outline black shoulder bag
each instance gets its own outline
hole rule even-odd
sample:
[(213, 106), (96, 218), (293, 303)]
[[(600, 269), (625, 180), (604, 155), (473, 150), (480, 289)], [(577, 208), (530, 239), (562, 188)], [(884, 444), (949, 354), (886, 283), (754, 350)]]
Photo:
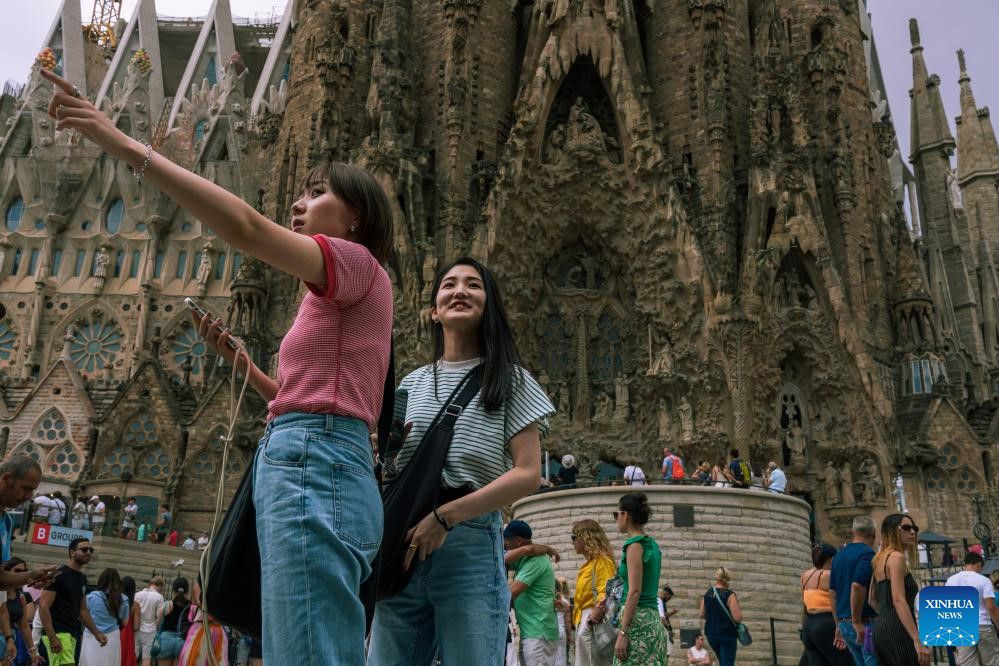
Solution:
[(402, 447), (403, 442), (392, 440), (384, 452), (385, 468), (389, 480), (382, 490), (384, 517), (384, 528), (380, 549), (372, 565), (372, 573), (362, 585), (361, 598), (365, 608), (367, 625), (370, 629), (376, 602), (400, 593), (409, 582), (415, 565), (407, 571), (402, 567), (408, 546), (405, 539), (408, 531), (436, 507), (441, 487), (441, 476), (452, 439), (455, 421), (481, 387), (483, 368), (481, 364), (469, 371), (449, 397), (430, 425), (402, 472), (393, 477), (395, 459)]

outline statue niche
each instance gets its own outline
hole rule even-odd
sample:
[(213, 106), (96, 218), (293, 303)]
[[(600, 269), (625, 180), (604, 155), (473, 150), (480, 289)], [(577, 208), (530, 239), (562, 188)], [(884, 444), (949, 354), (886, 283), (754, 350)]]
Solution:
[(576, 60), (555, 97), (545, 127), (542, 155), (542, 162), (550, 165), (560, 164), (567, 160), (589, 161), (606, 159), (615, 164), (621, 163), (621, 149), (615, 112), (601, 80), (589, 56), (580, 56)]
[(793, 249), (784, 258), (779, 269), (771, 291), (771, 300), (774, 310), (781, 312), (796, 309), (812, 310), (818, 306), (817, 294), (803, 260), (801, 253)]

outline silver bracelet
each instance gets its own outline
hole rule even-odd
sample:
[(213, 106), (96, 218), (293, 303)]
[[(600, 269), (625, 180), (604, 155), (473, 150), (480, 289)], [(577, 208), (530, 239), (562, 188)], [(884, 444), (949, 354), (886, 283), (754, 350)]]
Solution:
[(134, 174), (137, 184), (141, 184), (144, 173), (149, 164), (150, 163), (153, 151), (151, 144), (146, 144), (146, 152), (144, 160), (140, 168), (134, 171)]

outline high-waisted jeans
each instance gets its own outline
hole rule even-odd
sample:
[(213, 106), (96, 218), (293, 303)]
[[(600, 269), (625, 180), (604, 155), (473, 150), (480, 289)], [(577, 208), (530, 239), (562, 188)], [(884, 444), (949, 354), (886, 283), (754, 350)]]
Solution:
[(437, 652), (445, 664), (462, 666), (497, 665), (504, 663), (510, 596), (503, 562), (502, 523), (500, 513), (494, 512), (455, 525), (442, 546), (422, 562), (416, 562), (413, 577), (402, 592), (377, 604), (371, 633), (367, 666), (428, 666)]
[(317, 666), (356, 666), (364, 663), (365, 617), (358, 590), (367, 577), (382, 537), (383, 521), (381, 498), (373, 472), (373, 460), (367, 426), (358, 419), (318, 414), (291, 413), (276, 417), (269, 423), (256, 454), (253, 491), (262, 568), (263, 654), (265, 663)]

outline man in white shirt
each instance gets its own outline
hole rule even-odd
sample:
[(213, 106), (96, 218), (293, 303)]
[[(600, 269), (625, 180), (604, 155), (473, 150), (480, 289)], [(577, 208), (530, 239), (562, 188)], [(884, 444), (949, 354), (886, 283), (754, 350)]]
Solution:
[(775, 493), (784, 493), (787, 486), (787, 481), (785, 473), (779, 468), (776, 462), (772, 461), (768, 463), (768, 468), (765, 479), (765, 484), (768, 490)]
[(712, 666), (713, 662), (705, 645), (705, 640), (703, 634), (699, 634), (695, 637), (695, 641), (688, 651), (688, 664), (691, 666)]
[(638, 459), (633, 459), (630, 465), (626, 466), (623, 475), (624, 480), (630, 485), (635, 486), (646, 485), (646, 478), (641, 467), (638, 466)]
[(209, 542), (209, 538), (207, 532), (202, 532), (197, 541), (197, 546), (199, 550), (205, 550), (208, 546)]
[(96, 536), (102, 534), (106, 519), (106, 506), (104, 502), (100, 500), (99, 496), (96, 495), (91, 497), (90, 501), (91, 519), (91, 525)]
[(154, 576), (149, 582), (148, 587), (136, 594), (135, 601), (140, 606), (140, 626), (136, 638), (137, 655), (141, 658), (141, 666), (151, 666), (151, 648), (162, 616), (164, 601), (162, 594), (164, 586), (164, 580), (158, 576)]
[(182, 543), (181, 548), (187, 550), (192, 550), (192, 551), (196, 549), (196, 543), (192, 535), (188, 535), (184, 542)]
[(71, 518), (71, 527), (74, 529), (89, 529), (88, 513), (87, 506), (83, 499), (84, 498), (78, 498), (72, 509)]
[(134, 497), (129, 497), (126, 505), (123, 510), (121, 529), (119, 535), (120, 538), (134, 538), (134, 532), (136, 528), (136, 518), (139, 508)]
[(49, 513), (49, 523), (53, 525), (62, 525), (63, 519), (66, 513), (66, 506), (62, 498), (62, 494), (60, 491), (56, 491), (52, 494), (51, 501), (51, 505)]
[(34, 508), (32, 518), (34, 522), (41, 523), (49, 523), (49, 517), (52, 506), (52, 501), (46, 494), (40, 494), (33, 500)]
[(981, 664), (985, 666), (999, 666), (999, 643), (993, 625), (999, 626), (999, 608), (996, 604), (994, 588), (990, 580), (981, 574), (984, 564), (984, 558), (977, 553), (969, 552), (964, 559), (964, 570), (952, 575), (946, 582), (946, 586), (968, 586), (976, 588), (979, 593), (979, 615), (980, 637), (978, 645), (957, 647), (957, 666), (969, 666)]

